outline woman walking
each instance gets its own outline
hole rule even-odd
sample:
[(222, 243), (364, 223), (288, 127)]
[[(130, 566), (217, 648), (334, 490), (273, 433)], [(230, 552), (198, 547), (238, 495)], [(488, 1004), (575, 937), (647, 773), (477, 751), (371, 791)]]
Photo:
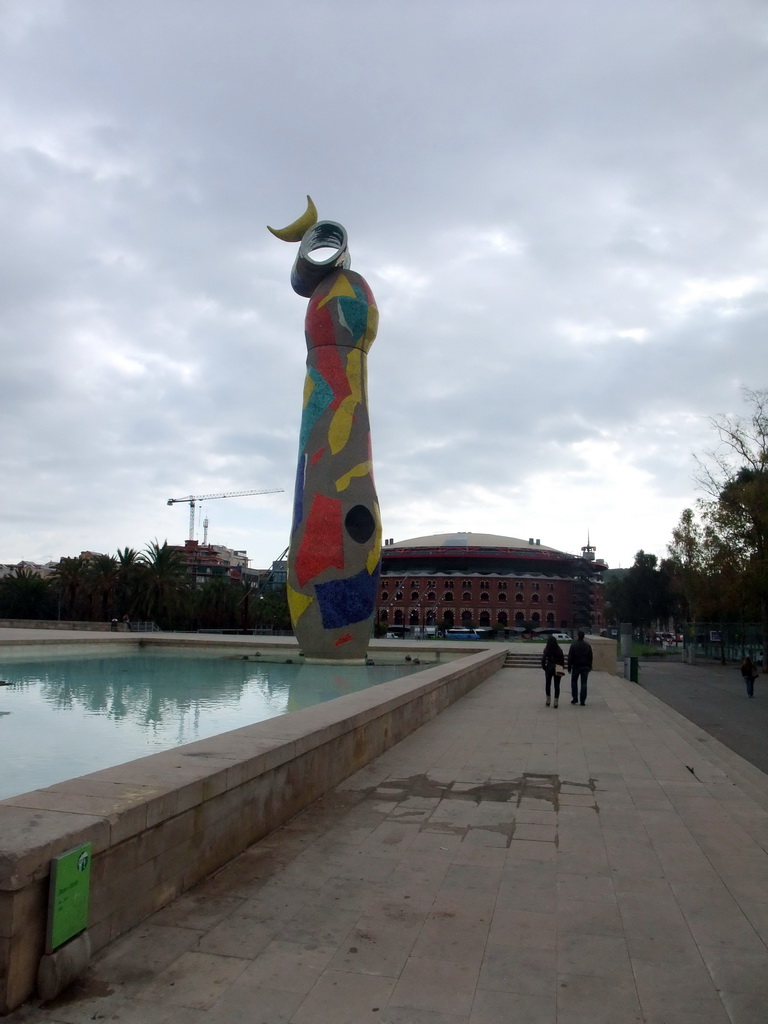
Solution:
[(546, 706), (550, 706), (552, 682), (554, 679), (554, 707), (557, 708), (559, 699), (561, 678), (565, 672), (565, 660), (564, 653), (555, 639), (550, 636), (544, 649), (541, 662), (545, 675)]
[(742, 661), (740, 670), (745, 683), (748, 697), (751, 698), (754, 696), (754, 682), (758, 674), (756, 667), (748, 655)]

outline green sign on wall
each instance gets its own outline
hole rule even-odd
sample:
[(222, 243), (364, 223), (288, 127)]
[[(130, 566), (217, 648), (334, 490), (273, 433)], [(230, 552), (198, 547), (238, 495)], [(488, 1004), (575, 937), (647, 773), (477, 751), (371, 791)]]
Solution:
[(62, 854), (52, 860), (49, 898), (48, 951), (53, 951), (87, 928), (91, 858), (91, 844), (87, 843)]

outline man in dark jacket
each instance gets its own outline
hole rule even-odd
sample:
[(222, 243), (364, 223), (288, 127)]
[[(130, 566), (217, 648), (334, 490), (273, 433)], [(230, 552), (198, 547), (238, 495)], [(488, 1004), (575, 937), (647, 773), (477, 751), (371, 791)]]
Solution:
[(584, 638), (584, 631), (579, 631), (577, 635), (577, 641), (570, 646), (567, 659), (567, 667), (571, 674), (572, 704), (580, 703), (581, 707), (585, 705), (587, 693), (587, 679), (593, 663), (593, 654), (591, 646)]

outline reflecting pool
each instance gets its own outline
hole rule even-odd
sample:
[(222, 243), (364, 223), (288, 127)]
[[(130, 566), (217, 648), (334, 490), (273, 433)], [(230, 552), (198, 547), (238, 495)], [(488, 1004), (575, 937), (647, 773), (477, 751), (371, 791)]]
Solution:
[(0, 701), (0, 799), (26, 792), (325, 701), (416, 672), (419, 665), (338, 666), (263, 663), (239, 653), (138, 651), (133, 647), (121, 653), (64, 653), (49, 660), (0, 649)]

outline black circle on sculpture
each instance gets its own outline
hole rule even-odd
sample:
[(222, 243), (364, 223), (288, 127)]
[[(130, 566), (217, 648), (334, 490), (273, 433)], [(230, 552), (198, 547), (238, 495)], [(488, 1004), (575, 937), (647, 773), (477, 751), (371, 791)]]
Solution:
[(376, 524), (374, 516), (366, 506), (362, 505), (357, 505), (349, 510), (345, 518), (345, 527), (350, 537), (357, 543), (364, 543), (370, 539), (374, 532)]

